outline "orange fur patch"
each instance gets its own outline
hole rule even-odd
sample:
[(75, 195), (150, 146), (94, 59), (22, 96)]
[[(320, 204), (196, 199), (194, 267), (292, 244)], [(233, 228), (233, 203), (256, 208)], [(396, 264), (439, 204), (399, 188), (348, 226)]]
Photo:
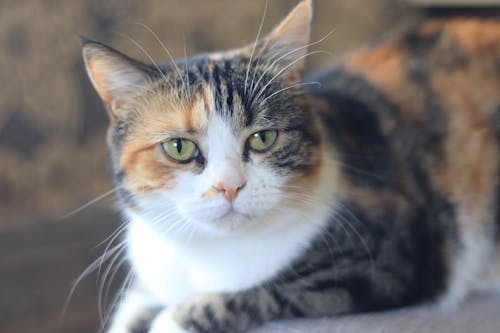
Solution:
[(207, 96), (193, 96), (192, 104), (186, 103), (181, 104), (171, 97), (165, 96), (156, 96), (156, 98), (145, 100), (138, 106), (137, 117), (131, 125), (129, 135), (124, 143), (120, 160), (120, 166), (125, 171), (127, 184), (134, 192), (143, 193), (158, 189), (165, 189), (172, 188), (175, 184), (175, 171), (180, 170), (188, 170), (194, 166), (190, 163), (186, 164), (177, 163), (165, 157), (157, 145), (171, 137), (185, 137), (197, 142), (199, 137), (206, 133), (209, 119), (210, 109), (206, 104)]
[[(471, 73), (458, 72), (452, 74), (448, 73), (436, 74), (432, 84), (441, 97), (446, 110), (454, 110), (448, 114), (448, 136), (445, 145), (444, 160), (435, 174), (435, 180), (442, 192), (447, 194), (453, 201), (458, 202), (473, 210), (487, 210), (493, 198), (497, 180), (497, 172), (499, 164), (495, 135), (490, 125), (493, 109), (489, 107), (489, 103), (499, 103), (498, 97), (486, 94), (489, 89), (481, 90), (482, 83), (471, 78)], [(500, 81), (492, 86), (497, 86), (500, 92)], [(476, 86), (471, 90), (471, 82)]]
[(500, 22), (497, 20), (463, 19), (456, 19), (447, 21), (444, 26), (447, 33), (459, 43), (462, 48), (471, 53), (476, 53), (493, 52), (500, 53)]
[(301, 194), (307, 194), (311, 192), (315, 187), (319, 186), (320, 177), (322, 169), (325, 167), (324, 160), (323, 151), (324, 147), (322, 145), (318, 145), (314, 150), (313, 154), (310, 158), (314, 161), (313, 165), (311, 166), (307, 175), (301, 176), (290, 181), (285, 185), (284, 191), (289, 192), (296, 195), (300, 198)]
[[(445, 147), (445, 156), (443, 162), (435, 174), (435, 180), (441, 190), (470, 211), (486, 211), (492, 204), (496, 184), (498, 180), (497, 171), (500, 164), (495, 133), (491, 125), (493, 114), (500, 103), (500, 80), (498, 76), (498, 61), (500, 54), (500, 23), (494, 21), (467, 19), (455, 19), (444, 24), (444, 43), (455, 43), (457, 47), (467, 54), (468, 62), (444, 71), (437, 69), (433, 75), (432, 87), (437, 93), (448, 114), (448, 135)], [(441, 57), (437, 53), (435, 62)]]
[[(422, 114), (421, 110), (424, 102), (424, 93), (417, 89), (407, 76), (407, 70), (404, 61), (404, 51), (400, 40), (392, 40), (394, 41), (374, 49), (367, 49), (359, 51), (350, 55), (343, 64), (347, 71), (362, 76), (386, 95), (390, 97), (392, 101), (400, 105), (401, 114), (401, 118), (411, 122), (416, 121), (422, 121)], [(390, 131), (399, 125), (390, 119), (380, 119), (384, 132)]]

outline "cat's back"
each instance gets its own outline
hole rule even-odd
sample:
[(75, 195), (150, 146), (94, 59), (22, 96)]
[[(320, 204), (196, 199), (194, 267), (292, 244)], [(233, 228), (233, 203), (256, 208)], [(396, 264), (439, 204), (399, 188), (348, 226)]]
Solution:
[[(322, 116), (322, 122), (330, 139), (335, 146), (349, 180), (349, 188), (357, 187), (382, 197), (386, 192), (402, 197), (405, 202), (428, 211), (430, 229), (439, 224), (459, 236), (450, 238), (448, 251), (456, 252), (449, 260), (455, 279), (473, 279), (468, 273), (463, 273), (460, 269), (478, 273), (493, 253), (500, 253), (494, 244), (500, 239), (500, 218), (498, 212), (500, 201), (500, 18), (448, 17), (428, 19), (414, 27), (381, 43), (349, 54), (333, 69), (315, 78), (322, 86), (311, 91), (314, 106)], [(500, 276), (500, 261), (496, 277)], [(458, 290), (449, 294), (461, 294)], [(463, 253), (469, 253), (469, 260)]]

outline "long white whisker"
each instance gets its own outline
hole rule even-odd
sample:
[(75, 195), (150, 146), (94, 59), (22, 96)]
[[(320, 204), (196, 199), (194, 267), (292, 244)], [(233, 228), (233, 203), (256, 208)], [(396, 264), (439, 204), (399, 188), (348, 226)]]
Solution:
[(178, 66), (177, 65), (175, 60), (171, 53), (166, 46), (160, 39), (158, 36), (150, 27), (143, 23), (139, 22), (135, 22), (134, 24), (138, 25), (144, 28), (150, 32), (156, 40), (161, 46), (170, 59), (176, 70), (182, 82), (186, 94), (187, 96), (186, 83), (182, 74)]
[(149, 53), (145, 50), (143, 46), (138, 43), (135, 39), (129, 36), (122, 33), (117, 32), (117, 34), (124, 38), (128, 39), (131, 42), (143, 52), (143, 53), (150, 61), (160, 74), (163, 78), (164, 80), (170, 87), (174, 93), (173, 94), (176, 98), (180, 105), (182, 103), (172, 84), (168, 79), (165, 74), (161, 69), (159, 66)]
[(317, 82), (308, 82), (304, 83), (298, 83), (287, 87), (279, 90), (268, 96), (262, 101), (262, 105), (263, 104), (269, 99), (277, 95), (278, 94), (293, 88), (300, 87), (298, 86), (316, 85), (321, 86), (321, 83)]
[(103, 283), (103, 288), (101, 291), (101, 301), (104, 306), (108, 305), (109, 294), (115, 277), (118, 272), (123, 264), (127, 262), (127, 258), (123, 257), (115, 264), (113, 269), (110, 269), (109, 274), (106, 278)]
[(271, 57), (270, 58), (268, 62), (269, 64), (260, 76), (256, 83), (255, 82), (255, 86), (253, 86), (253, 80), (252, 83), (252, 90), (251, 94), (253, 95), (259, 84), (265, 75), (277, 64), (283, 59), (299, 51), (303, 50), (321, 43), (325, 40), (332, 34), (334, 33), (335, 29), (334, 29), (330, 31), (325, 35), (325, 36), (318, 40), (296, 48), (286, 53), (281, 55), (280, 57), (273, 61), (273, 59), (280, 53), (277, 53)]
[(183, 47), (184, 53), (185, 71), (186, 79), (188, 95), (188, 99), (191, 106), (192, 105), (191, 92), (191, 91), (188, 66), (187, 58), (186, 43), (185, 36), (183, 33)]
[(113, 188), (91, 200), (63, 216), (60, 220), (63, 220), (76, 214), (82, 211), (96, 203), (105, 198), (118, 191), (121, 187), (122, 186), (117, 186)]
[[(108, 243), (104, 251), (104, 254), (106, 254), (109, 249), (114, 241), (115, 241), (125, 229), (127, 225), (128, 224), (124, 223), (121, 228), (118, 229), (118, 232), (115, 232), (115, 234)], [(98, 270), (98, 277), (100, 274), (102, 265), (104, 262), (104, 260), (101, 260), (101, 263)], [(123, 243), (120, 243), (114, 247), (112, 248), (123, 246), (125, 242), (121, 242)]]
[(96, 246), (96, 248), (104, 245), (105, 244), (114, 240), (116, 235), (120, 233), (127, 227), (128, 223), (128, 221), (125, 221), (123, 222), (108, 236)]
[(102, 261), (102, 260), (106, 260), (114, 254), (118, 249), (118, 247), (109, 250), (91, 263), (75, 280), (72, 284), (71, 288), (65, 301), (61, 315), (61, 319), (63, 318), (66, 312), (70, 302), (80, 282), (98, 268)]
[[(107, 300), (108, 291), (112, 283), (112, 280), (108, 280), (108, 276), (114, 267), (113, 267), (117, 261), (123, 253), (126, 247), (121, 247), (115, 254), (112, 259), (102, 277), (101, 282), (98, 289), (98, 310), (100, 317), (101, 323), (103, 320), (103, 308)], [(116, 269), (119, 269), (120, 265), (126, 261), (126, 258), (122, 258), (118, 263), (118, 265), (116, 265)]]
[(258, 101), (260, 97), (265, 91), (268, 86), (278, 77), (289, 69), (293, 66), (298, 62), (311, 55), (316, 54), (322, 54), (320, 53), (326, 54), (330, 54), (329, 52), (323, 51), (313, 51), (299, 57), (280, 70), (277, 74), (272, 77), (268, 82), (259, 92), (256, 97), (252, 100)]
[(265, 5), (264, 11), (260, 24), (258, 31), (251, 53), (245, 76), (244, 91), (245, 96), (247, 96), (247, 87), (248, 75), (252, 64), (254, 53), (260, 37), (265, 19), (268, 7), (268, 0), (266, 0)]
[(114, 309), (120, 298), (124, 295), (125, 291), (129, 288), (133, 280), (134, 276), (134, 274), (132, 270), (130, 270), (127, 274), (122, 284), (122, 285), (116, 293), (115, 297), (114, 298), (110, 304), (102, 322), (102, 330), (103, 332), (105, 327), (106, 327), (109, 320)]

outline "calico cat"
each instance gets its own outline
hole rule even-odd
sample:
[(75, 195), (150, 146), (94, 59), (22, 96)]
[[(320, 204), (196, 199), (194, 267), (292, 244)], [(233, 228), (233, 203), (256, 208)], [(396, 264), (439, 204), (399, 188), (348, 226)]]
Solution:
[(83, 41), (83, 55), (89, 77), (104, 102), (111, 121), (108, 136), (114, 175), (127, 224), (127, 254), (136, 280), (119, 305), (109, 329), (110, 333), (232, 333), (243, 332), (272, 320), (380, 310), (433, 301), (449, 306), (457, 304), (471, 289), (500, 282), (499, 232), (500, 48), (500, 22), (495, 19), (430, 19), (383, 43), (348, 55), (336, 67), (304, 81), (303, 68), (308, 49), (312, 1), (302, 0), (270, 34), (252, 45), (226, 52), (198, 55), (186, 60), (150, 66), (130, 58), (96, 41)]

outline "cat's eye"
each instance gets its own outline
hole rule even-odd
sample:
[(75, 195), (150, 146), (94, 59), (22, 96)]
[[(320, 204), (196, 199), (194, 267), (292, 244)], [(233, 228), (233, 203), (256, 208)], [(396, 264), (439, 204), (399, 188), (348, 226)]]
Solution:
[(278, 136), (278, 132), (274, 130), (266, 130), (264, 131), (260, 131), (252, 134), (248, 139), (248, 145), (251, 150), (261, 153), (265, 152), (271, 148), (275, 142)]
[(199, 150), (196, 144), (192, 141), (187, 139), (181, 138), (173, 138), (159, 144), (165, 155), (170, 158), (180, 163), (188, 163), (198, 156)]

